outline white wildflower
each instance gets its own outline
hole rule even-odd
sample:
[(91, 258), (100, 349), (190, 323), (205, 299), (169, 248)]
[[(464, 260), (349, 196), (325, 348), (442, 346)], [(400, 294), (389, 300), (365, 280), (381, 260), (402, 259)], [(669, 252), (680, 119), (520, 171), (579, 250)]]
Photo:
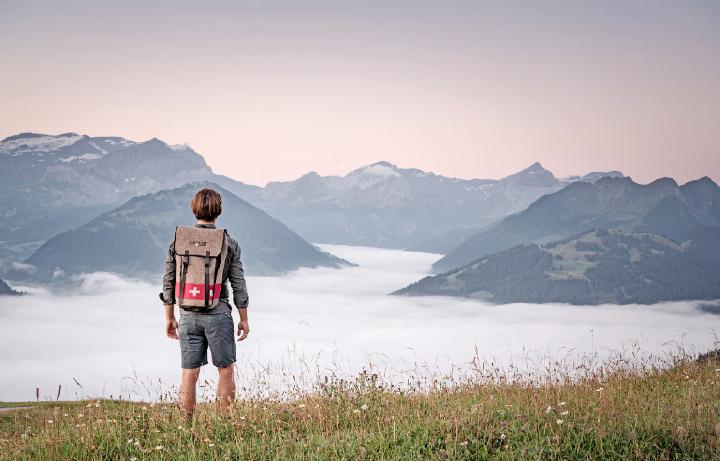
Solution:
[(562, 425), (564, 421), (561, 419), (557, 419), (556, 422), (557, 425)]
[(564, 411), (559, 414), (562, 416), (564, 416), (568, 414), (570, 412), (568, 411)]
[(361, 407), (361, 410), (366, 411), (368, 409), (368, 405), (367, 404), (363, 404)]

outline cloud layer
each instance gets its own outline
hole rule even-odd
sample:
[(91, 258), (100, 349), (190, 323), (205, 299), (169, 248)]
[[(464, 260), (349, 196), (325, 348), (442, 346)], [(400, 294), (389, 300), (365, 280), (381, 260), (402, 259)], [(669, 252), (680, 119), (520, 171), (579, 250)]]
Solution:
[[(357, 263), (358, 267), (339, 269), (303, 269), (282, 277), (249, 277), (251, 335), (238, 346), (238, 379), (241, 395), (309, 386), (319, 375), (351, 375), (368, 366), (386, 379), (399, 383), (414, 375), (435, 375), (467, 369), (475, 359), (504, 368), (510, 365), (532, 368), (547, 360), (561, 359), (569, 363), (591, 353), (604, 358), (615, 352), (661, 353), (681, 346), (690, 351), (704, 351), (712, 346), (720, 325), (720, 317), (698, 309), (698, 302), (677, 302), (646, 306), (487, 305), (476, 301), (440, 297), (406, 298), (386, 294), (423, 276), (438, 255), (369, 248), (323, 245), (323, 249)], [(1, 299), (0, 328), (3, 343), (0, 366), (9, 371), (0, 375), (0, 400), (31, 400), (38, 386), (42, 396), (54, 396), (62, 384), (61, 398), (108, 396), (150, 400), (159, 398), (179, 382), (179, 345), (164, 336), (163, 308), (157, 297), (159, 286), (123, 279), (112, 274), (98, 273), (84, 276), (78, 294), (57, 296), (35, 288), (30, 296)], [(211, 381), (217, 376), (211, 367), (204, 367), (203, 377)]]

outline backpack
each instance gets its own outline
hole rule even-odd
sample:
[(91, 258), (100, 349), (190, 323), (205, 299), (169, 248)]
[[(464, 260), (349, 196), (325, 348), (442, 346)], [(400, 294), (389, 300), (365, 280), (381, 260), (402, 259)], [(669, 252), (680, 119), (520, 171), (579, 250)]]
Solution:
[(177, 304), (182, 308), (193, 310), (200, 308), (213, 308), (218, 304), (222, 285), (222, 278), (228, 250), (227, 233), (225, 229), (220, 229), (178, 226), (175, 235), (176, 280), (175, 289), (175, 296)]

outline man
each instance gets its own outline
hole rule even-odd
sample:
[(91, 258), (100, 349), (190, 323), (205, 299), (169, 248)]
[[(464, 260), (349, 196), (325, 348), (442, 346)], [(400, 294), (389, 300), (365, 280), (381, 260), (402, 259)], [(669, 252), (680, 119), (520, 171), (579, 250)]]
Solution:
[[(244, 340), (250, 334), (247, 311), (248, 297), (238, 242), (227, 236), (227, 254), (222, 276), (222, 283), (219, 303), (213, 308), (188, 310), (180, 308), (179, 323), (174, 313), (176, 272), (175, 245), (174, 238), (170, 245), (165, 264), (162, 299), (165, 305), (166, 321), (166, 333), (169, 338), (179, 339), (181, 348), (182, 380), (180, 391), (179, 406), (186, 418), (191, 419), (194, 412), (196, 401), (196, 387), (201, 365), (207, 364), (207, 348), (211, 352), (213, 364), (218, 368), (219, 378), (216, 396), (220, 414), (227, 415), (235, 395), (234, 364), (236, 360), (236, 350), (233, 321), (229, 301), (229, 294), (226, 281), (229, 280), (233, 291), (233, 301), (239, 312), (240, 320), (237, 329), (238, 341)], [(215, 228), (215, 222), (222, 210), (222, 203), (220, 194), (214, 190), (205, 188), (197, 192), (190, 205), (197, 220), (196, 227)]]

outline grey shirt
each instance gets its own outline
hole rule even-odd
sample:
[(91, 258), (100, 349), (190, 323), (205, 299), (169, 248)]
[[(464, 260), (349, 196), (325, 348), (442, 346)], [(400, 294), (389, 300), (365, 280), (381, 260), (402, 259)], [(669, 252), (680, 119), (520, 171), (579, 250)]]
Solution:
[[(223, 271), (220, 298), (222, 302), (218, 303), (217, 307), (211, 310), (210, 313), (219, 313), (229, 310), (229, 291), (227, 285), (229, 279), (233, 294), (233, 302), (237, 308), (247, 308), (249, 301), (243, 267), (240, 258), (240, 248), (238, 242), (228, 236), (228, 250), (226, 262)], [(165, 273), (163, 279), (163, 300), (165, 304), (175, 304), (175, 276), (176, 272), (175, 245), (174, 237), (168, 251), (165, 263)], [(196, 227), (207, 228), (215, 228), (214, 224), (196, 224)]]

